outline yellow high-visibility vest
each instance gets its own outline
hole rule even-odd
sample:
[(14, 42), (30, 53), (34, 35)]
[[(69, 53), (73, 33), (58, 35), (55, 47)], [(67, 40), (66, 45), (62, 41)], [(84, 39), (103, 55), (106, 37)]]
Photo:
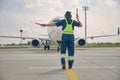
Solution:
[(74, 32), (73, 27), (72, 29), (72, 25), (74, 21), (73, 19), (71, 23), (72, 24), (68, 24), (68, 22), (65, 18), (66, 23), (66, 27), (65, 28), (62, 32), (64, 34), (73, 34)]

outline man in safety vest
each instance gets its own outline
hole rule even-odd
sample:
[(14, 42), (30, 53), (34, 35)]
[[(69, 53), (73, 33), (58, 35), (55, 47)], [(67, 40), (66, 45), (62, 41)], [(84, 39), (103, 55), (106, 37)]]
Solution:
[(61, 20), (56, 23), (44, 24), (37, 24), (43, 26), (43, 27), (48, 26), (62, 26), (62, 33), (61, 48), (61, 59), (62, 69), (66, 69), (66, 64), (65, 60), (66, 54), (66, 50), (68, 47), (68, 65), (69, 69), (71, 69), (74, 61), (74, 28), (75, 26), (82, 27), (82, 24), (80, 20), (79, 21), (79, 17), (77, 13), (76, 16), (77, 21), (72, 19), (71, 20), (72, 16), (70, 11), (67, 11), (65, 14), (65, 19), (63, 19)]

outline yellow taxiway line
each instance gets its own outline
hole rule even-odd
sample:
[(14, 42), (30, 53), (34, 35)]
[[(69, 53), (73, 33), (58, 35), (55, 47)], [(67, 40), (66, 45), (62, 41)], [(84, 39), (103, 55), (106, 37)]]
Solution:
[[(69, 80), (79, 80), (79, 79), (75, 73), (73, 69), (70, 69), (68, 68), (68, 64), (66, 63), (66, 71), (69, 78)], [(66, 61), (67, 62), (67, 61)]]

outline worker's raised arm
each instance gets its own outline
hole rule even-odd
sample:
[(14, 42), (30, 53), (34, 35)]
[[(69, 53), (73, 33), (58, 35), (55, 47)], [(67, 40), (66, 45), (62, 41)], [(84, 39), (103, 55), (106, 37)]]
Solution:
[(83, 27), (82, 23), (79, 19), (79, 17), (80, 16), (76, 15), (77, 22), (80, 23), (80, 27)]
[(80, 23), (80, 27), (83, 27), (82, 23), (79, 19), (78, 12), (78, 7), (76, 10), (76, 18), (78, 23)]
[(35, 24), (39, 25), (44, 27), (47, 26), (53, 27), (57, 25), (55, 23), (45, 24), (38, 23), (36, 22)]

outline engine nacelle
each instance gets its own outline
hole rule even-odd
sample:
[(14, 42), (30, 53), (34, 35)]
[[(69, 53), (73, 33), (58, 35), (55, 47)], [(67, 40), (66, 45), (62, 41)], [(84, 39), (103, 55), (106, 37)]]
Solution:
[(34, 47), (40, 47), (42, 45), (42, 41), (41, 41), (37, 39), (33, 39), (31, 42), (31, 45)]
[(84, 39), (79, 38), (75, 40), (75, 45), (80, 46), (84, 46), (82, 47), (86, 46), (86, 42), (85, 39)]

